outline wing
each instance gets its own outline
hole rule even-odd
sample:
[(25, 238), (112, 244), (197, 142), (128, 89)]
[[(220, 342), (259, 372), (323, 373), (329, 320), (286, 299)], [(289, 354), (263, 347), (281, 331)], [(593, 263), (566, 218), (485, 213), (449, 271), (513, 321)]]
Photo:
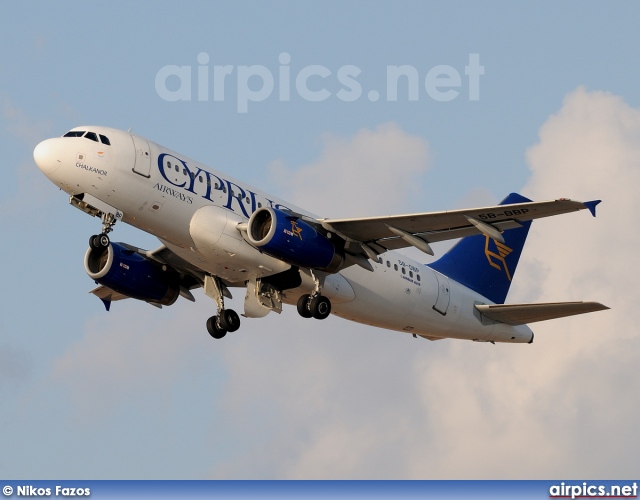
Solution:
[(475, 307), (481, 314), (482, 316), (494, 321), (515, 326), (530, 323), (565, 317), (609, 309), (608, 307), (596, 302), (565, 302), (560, 303), (521, 304), (477, 305)]
[(126, 299), (130, 297), (115, 291), (103, 285), (99, 285), (99, 286), (90, 291), (89, 293), (93, 294), (101, 299), (107, 311), (111, 310), (110, 309), (111, 302)]
[(501, 205), (469, 209), (379, 217), (344, 219), (322, 219), (318, 221), (325, 230), (333, 232), (345, 240), (345, 250), (354, 256), (363, 254), (374, 260), (384, 251), (414, 246), (427, 253), (433, 255), (429, 244), (436, 242), (478, 234), (485, 234), (498, 241), (502, 241), (501, 233), (506, 230), (521, 227), (520, 222), (588, 209), (595, 217), (595, 207), (601, 201), (581, 202), (562, 198), (554, 201), (509, 203), (510, 199), (527, 200), (520, 195), (512, 194)]

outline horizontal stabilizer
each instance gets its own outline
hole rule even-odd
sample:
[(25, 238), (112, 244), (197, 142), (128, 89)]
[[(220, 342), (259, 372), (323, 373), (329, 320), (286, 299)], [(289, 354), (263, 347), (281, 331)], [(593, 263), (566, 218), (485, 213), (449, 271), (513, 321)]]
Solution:
[(530, 323), (554, 319), (609, 309), (608, 307), (596, 302), (565, 302), (563, 303), (516, 304), (482, 305), (475, 305), (476, 309), (485, 317), (494, 321), (515, 326)]

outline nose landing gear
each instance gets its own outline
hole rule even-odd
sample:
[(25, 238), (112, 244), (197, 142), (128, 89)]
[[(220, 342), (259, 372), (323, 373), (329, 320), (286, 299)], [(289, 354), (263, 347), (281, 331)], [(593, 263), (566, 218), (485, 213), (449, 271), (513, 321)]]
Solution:
[(91, 248), (95, 250), (108, 247), (110, 243), (110, 240), (107, 234), (112, 231), (118, 219), (117, 215), (110, 213), (106, 213), (102, 212), (102, 219), (103, 225), (101, 234), (97, 235), (92, 235), (89, 239), (89, 244)]
[(89, 239), (89, 245), (92, 249), (96, 250), (102, 248), (108, 247), (110, 243), (110, 240), (107, 234), (103, 233), (97, 235), (92, 235)]

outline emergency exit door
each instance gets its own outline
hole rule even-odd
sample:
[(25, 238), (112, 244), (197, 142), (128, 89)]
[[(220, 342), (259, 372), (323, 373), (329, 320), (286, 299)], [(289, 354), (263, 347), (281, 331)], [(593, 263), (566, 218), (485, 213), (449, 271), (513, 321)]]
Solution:
[(447, 277), (439, 273), (434, 271), (437, 280), (438, 286), (438, 294), (435, 305), (432, 308), (441, 314), (445, 315), (447, 311), (449, 305), (450, 299), (450, 292), (449, 281)]

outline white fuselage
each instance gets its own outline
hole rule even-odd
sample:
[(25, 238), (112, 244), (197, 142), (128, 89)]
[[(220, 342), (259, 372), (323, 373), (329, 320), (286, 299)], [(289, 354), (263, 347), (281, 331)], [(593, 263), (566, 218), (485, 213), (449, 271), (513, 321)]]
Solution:
[[(201, 270), (231, 283), (244, 284), (251, 280), (286, 270), (290, 267), (278, 259), (263, 254), (247, 242), (237, 228), (239, 223), (246, 222), (254, 211), (261, 207), (286, 208), (305, 215), (312, 214), (146, 139), (116, 129), (92, 126), (73, 129), (92, 131), (108, 138), (110, 145), (84, 138), (66, 137), (50, 139), (40, 144), (34, 153), (38, 165), (49, 179), (70, 195), (88, 194), (122, 212), (124, 222), (156, 236), (172, 251)], [(492, 303), (488, 299), (426, 266), (393, 251), (379, 255), (378, 262), (372, 262), (373, 273), (355, 264), (325, 278), (322, 294), (331, 299), (333, 313), (346, 319), (373, 326), (436, 338), (454, 338), (484, 341), (527, 343), (533, 338), (529, 327), (482, 321), (473, 305)], [(293, 304), (313, 286), (311, 279), (304, 279), (301, 287), (283, 292), (283, 302)]]

